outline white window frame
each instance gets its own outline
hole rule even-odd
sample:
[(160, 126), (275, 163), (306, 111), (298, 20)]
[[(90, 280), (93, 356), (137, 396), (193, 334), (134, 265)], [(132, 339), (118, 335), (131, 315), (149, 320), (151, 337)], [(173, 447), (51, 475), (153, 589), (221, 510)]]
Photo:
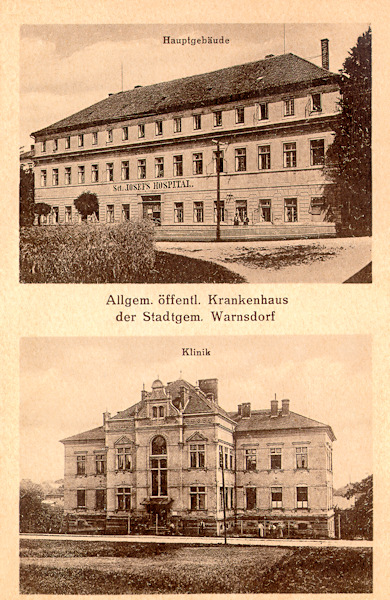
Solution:
[(107, 138), (106, 143), (109, 144), (113, 142), (113, 129), (108, 129), (107, 132)]
[[(173, 176), (176, 177), (183, 177), (183, 155), (174, 155), (173, 158)], [(179, 169), (177, 168), (180, 167)]]
[(203, 173), (203, 153), (201, 152), (195, 152), (197, 153), (193, 153), (192, 157), (193, 167), (193, 175), (202, 175)]
[[(322, 112), (322, 95), (320, 92), (316, 92), (311, 94), (311, 112), (316, 113)], [(314, 96), (319, 96), (319, 104), (316, 108), (314, 101)]]
[(201, 130), (201, 114), (194, 114), (193, 117), (193, 129), (196, 130)]
[[(283, 506), (283, 490), (282, 486), (272, 486), (270, 492), (270, 502), (271, 508), (282, 508)], [(280, 500), (275, 500), (273, 499), (273, 495), (274, 493), (282, 495)]]
[(121, 486), (116, 488), (115, 492), (116, 500), (116, 511), (121, 512), (125, 511), (126, 512), (130, 511), (132, 506), (132, 491), (130, 486)]
[(222, 110), (216, 110), (214, 111), (213, 112), (213, 125), (215, 128), (222, 127), (223, 123)]
[(121, 472), (128, 472), (132, 471), (132, 447), (128, 444), (122, 444), (115, 447), (115, 451), (116, 471)]
[[(270, 454), (270, 470), (280, 470), (283, 468), (282, 455), (282, 448), (278, 446), (274, 446), (269, 449), (270, 451), (269, 456)], [(276, 467), (272, 467), (272, 456), (280, 456), (280, 466)]]
[(263, 103), (259, 103), (259, 109), (258, 119), (262, 121), (267, 120), (269, 119), (268, 102), (261, 102)]
[(109, 223), (114, 223), (114, 204), (107, 204), (106, 207), (106, 222)]
[[(207, 500), (206, 485), (199, 485), (197, 484), (189, 487), (189, 511), (203, 511), (207, 510)], [(196, 499), (193, 507), (192, 498)]]
[(129, 127), (127, 126), (123, 126), (122, 129), (122, 141), (128, 141), (129, 137)]
[[(245, 463), (244, 466), (244, 470), (250, 472), (255, 472), (257, 469), (257, 449), (255, 448), (245, 448), (244, 455), (244, 459)], [(254, 458), (254, 468), (248, 468), (248, 467), (253, 460), (253, 456)]]
[[(204, 202), (202, 201), (194, 201), (193, 206), (193, 221), (196, 223), (203, 223), (204, 221)], [(196, 218), (201, 215), (201, 219)]]
[(78, 147), (84, 147), (84, 134), (78, 134)]
[[(269, 144), (265, 144), (267, 145), (258, 146), (258, 169), (262, 171), (271, 169), (271, 145)], [(262, 157), (265, 157), (265, 162), (266, 166), (262, 167)]]
[(173, 120), (173, 125), (174, 125), (173, 129), (174, 133), (181, 133), (182, 131), (182, 118), (180, 117), (175, 117)]
[[(323, 138), (317, 138), (315, 139), (311, 139), (310, 142), (310, 165), (313, 166), (323, 166), (325, 161), (325, 139)], [(314, 162), (314, 158), (315, 150), (318, 148), (313, 147), (313, 144), (319, 143), (317, 142), (322, 142), (323, 148), (323, 153), (320, 158), (321, 158), (320, 162)]]
[(65, 167), (65, 173), (64, 184), (67, 185), (71, 185), (71, 167), (67, 166), (69, 167)]
[(78, 183), (80, 184), (84, 184), (85, 182), (85, 166), (83, 165), (78, 165)]
[(155, 135), (158, 136), (162, 136), (163, 134), (163, 121), (160, 119), (155, 121)]
[(122, 217), (122, 221), (130, 221), (130, 203), (122, 203), (122, 212), (121, 210)]
[(92, 145), (97, 145), (98, 143), (98, 132), (96, 131), (97, 132), (92, 132)]
[(71, 136), (67, 136), (66, 138), (65, 136), (65, 149), (70, 149), (71, 143)]
[(65, 208), (65, 223), (72, 223), (72, 206), (70, 205), (66, 205)]
[(130, 176), (130, 164), (128, 160), (126, 161), (122, 161), (121, 164), (121, 180), (124, 181), (129, 180)]
[(206, 469), (206, 446), (205, 442), (191, 442), (189, 446), (189, 468), (194, 469)]
[(284, 108), (283, 113), (284, 117), (288, 117), (296, 115), (295, 114), (295, 106), (294, 97), (284, 98), (283, 103)]
[(137, 178), (140, 179), (146, 179), (146, 159), (138, 159), (137, 166)]
[(138, 138), (140, 139), (145, 138), (145, 123), (139, 123), (138, 126)]
[(53, 152), (59, 151), (58, 150), (58, 138), (54, 138), (56, 139), (53, 139)]
[(57, 168), (53, 168), (52, 173), (52, 185), (55, 186), (59, 186), (59, 169)]
[[(235, 108), (235, 123), (238, 124), (244, 124), (245, 122), (245, 107), (243, 106), (239, 106)], [(239, 116), (240, 112), (238, 111), (242, 111), (242, 120), (239, 120)]]
[(48, 170), (44, 169), (40, 171), (42, 172), (41, 173), (40, 178), (41, 187), (46, 187), (47, 185), (47, 171)]
[[(247, 170), (247, 156), (246, 147), (243, 147), (239, 148), (235, 148), (235, 171), (238, 172), (246, 172)], [(243, 166), (245, 168), (240, 168)]]
[(164, 157), (155, 157), (155, 178), (164, 178)]
[[(284, 222), (289, 223), (297, 223), (299, 219), (298, 204), (298, 198), (284, 198)], [(289, 208), (292, 212), (291, 213), (292, 218), (287, 218), (289, 215)]]
[(284, 142), (283, 145), (283, 167), (287, 169), (288, 168), (297, 168), (297, 142)]
[(97, 183), (99, 180), (99, 165), (97, 164), (92, 164), (91, 167), (91, 182), (93, 183)]
[[(296, 488), (296, 508), (299, 509), (307, 509), (309, 505), (309, 497), (308, 486), (306, 485), (297, 485)], [(298, 489), (306, 489), (306, 500), (298, 500)]]
[(108, 162), (110, 163), (106, 163), (106, 181), (109, 182), (113, 182), (114, 180), (114, 163), (112, 162)]

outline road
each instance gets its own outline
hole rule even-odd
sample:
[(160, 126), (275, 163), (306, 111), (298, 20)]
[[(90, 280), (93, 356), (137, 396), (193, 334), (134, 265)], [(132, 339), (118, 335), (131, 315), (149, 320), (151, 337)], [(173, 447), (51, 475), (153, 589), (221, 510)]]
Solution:
[[(20, 539), (25, 540), (29, 539), (36, 540), (59, 540), (92, 541), (148, 543), (185, 544), (210, 545), (220, 545), (224, 544), (224, 537), (192, 537), (178, 536), (128, 535), (124, 536), (110, 535), (87, 535), (65, 534), (20, 534)], [(373, 547), (373, 541), (363, 540), (342, 540), (330, 539), (318, 540), (270, 539), (248, 538), (228, 538), (226, 542), (230, 545), (250, 546), (305, 547), (309, 547), (364, 548)]]

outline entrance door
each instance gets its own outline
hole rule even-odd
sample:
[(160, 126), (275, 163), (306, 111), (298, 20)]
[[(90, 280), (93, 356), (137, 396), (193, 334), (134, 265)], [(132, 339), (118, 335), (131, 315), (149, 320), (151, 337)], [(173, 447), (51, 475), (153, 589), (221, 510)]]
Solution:
[(161, 225), (161, 201), (160, 196), (149, 196), (145, 197), (142, 197), (143, 213), (143, 218), (147, 218), (153, 221), (155, 225)]

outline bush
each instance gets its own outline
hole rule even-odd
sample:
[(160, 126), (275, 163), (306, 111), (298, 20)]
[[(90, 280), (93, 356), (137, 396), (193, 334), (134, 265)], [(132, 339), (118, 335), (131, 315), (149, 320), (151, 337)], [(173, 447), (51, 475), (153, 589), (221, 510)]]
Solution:
[(25, 283), (108, 283), (143, 282), (148, 275), (154, 264), (155, 255), (153, 239), (153, 227), (147, 220), (138, 222), (129, 222), (106, 226), (87, 224), (64, 226), (21, 228), (20, 239), (20, 282)]

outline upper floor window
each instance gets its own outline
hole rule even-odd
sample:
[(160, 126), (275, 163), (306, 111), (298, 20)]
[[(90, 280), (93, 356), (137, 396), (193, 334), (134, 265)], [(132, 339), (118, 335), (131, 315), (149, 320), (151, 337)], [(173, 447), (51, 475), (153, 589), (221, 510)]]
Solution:
[(58, 186), (59, 184), (59, 172), (58, 168), (54, 168), (52, 172), (52, 185), (54, 186)]
[(322, 111), (321, 94), (322, 93), (315, 93), (311, 95), (311, 108), (312, 112), (320, 112)]
[(93, 145), (97, 145), (98, 143), (98, 132), (93, 132), (92, 135), (92, 143)]
[(286, 168), (289, 168), (296, 167), (297, 163), (297, 158), (296, 143), (294, 142), (292, 143), (287, 143), (283, 144), (284, 165), (282, 165)]
[(260, 103), (259, 106), (259, 114), (258, 116), (259, 120), (267, 120), (268, 118), (268, 103)]
[(152, 409), (152, 417), (153, 419), (164, 418), (164, 406), (153, 406)]
[(195, 175), (202, 174), (203, 172), (203, 157), (202, 153), (194, 153), (193, 156), (193, 174)]
[(46, 141), (42, 141), (41, 146), (41, 150), (42, 152), (46, 152)]
[(85, 183), (85, 166), (83, 165), (79, 165), (78, 168), (78, 183), (81, 184)]
[(266, 145), (264, 146), (260, 146), (258, 152), (259, 152), (258, 157), (258, 166), (259, 170), (269, 170), (271, 167), (271, 156), (270, 145)]
[(235, 170), (238, 172), (242, 171), (246, 171), (246, 149), (244, 148), (237, 148), (235, 151)]
[(112, 163), (107, 163), (106, 166), (106, 180), (109, 182), (113, 182), (114, 180), (114, 164)]
[(145, 179), (146, 177), (146, 159), (139, 159), (138, 162), (138, 178), (141, 179)]
[(255, 448), (245, 449), (245, 470), (248, 471), (255, 471), (257, 467), (257, 455), (256, 450)]
[(155, 135), (158, 136), (163, 134), (163, 124), (162, 120), (157, 120), (155, 123)]
[(190, 486), (190, 510), (194, 511), (195, 510), (205, 510), (206, 506), (206, 490), (205, 486)]
[(236, 121), (237, 124), (241, 124), (245, 122), (245, 114), (244, 107), (237, 107), (235, 111)]
[(77, 458), (77, 475), (85, 475), (86, 473), (86, 455), (78, 455)]
[(308, 489), (306, 486), (296, 487), (296, 496), (297, 508), (307, 508), (308, 506)]
[(159, 435), (152, 439), (152, 445), (151, 447), (152, 455), (163, 455), (167, 454), (167, 450), (166, 441), (164, 437), (160, 435)]
[(284, 100), (284, 116), (293, 116), (294, 114), (294, 98), (288, 98)]
[(129, 178), (130, 172), (129, 165), (129, 161), (122, 161), (121, 168), (121, 179), (124, 180), (128, 180)]
[(219, 165), (219, 171), (220, 173), (224, 172), (224, 154), (222, 150), (219, 150), (219, 158), (217, 158), (218, 154), (218, 151), (213, 151), (214, 172), (217, 173), (217, 169)]
[(163, 496), (167, 496), (167, 451), (166, 440), (161, 436), (159, 435), (152, 439), (150, 463), (151, 473), (151, 496), (158, 497)]
[(70, 135), (69, 137), (68, 135), (65, 139), (65, 149), (70, 149), (71, 141)]
[(110, 129), (108, 130), (107, 131), (107, 143), (112, 143), (113, 139), (113, 131), (114, 130)]
[(281, 469), (282, 465), (282, 449), (280, 448), (270, 448), (270, 468), (273, 469)]
[(47, 171), (45, 170), (41, 170), (41, 187), (46, 187), (47, 183)]
[(325, 155), (324, 139), (319, 139), (317, 140), (310, 140), (310, 147), (311, 165), (324, 165)]
[(58, 149), (58, 139), (54, 139), (53, 142), (53, 151), (57, 151)]
[(106, 456), (103, 452), (102, 454), (96, 454), (95, 457), (96, 474), (105, 474), (106, 470)]
[(79, 147), (83, 147), (84, 145), (84, 134), (79, 134), (78, 137), (78, 145)]
[(182, 119), (180, 118), (174, 118), (174, 133), (178, 133), (182, 131)]
[(327, 467), (327, 471), (328, 469), (331, 473), (333, 469), (332, 466), (332, 449), (327, 447), (326, 453)]
[(144, 123), (140, 123), (138, 126), (138, 138), (144, 138), (145, 136), (145, 125)]
[(218, 127), (222, 126), (222, 111), (220, 110), (216, 111), (214, 111), (214, 127)]
[(71, 167), (65, 167), (65, 185), (70, 185), (71, 183)]
[(95, 164), (91, 165), (91, 178), (92, 182), (98, 182), (99, 178), (99, 169), (98, 164)]
[(308, 467), (308, 456), (307, 447), (296, 447), (296, 468), (299, 469), (307, 469)]
[(177, 155), (173, 157), (173, 174), (175, 177), (179, 177), (183, 176), (183, 156), (181, 155)]
[(190, 444), (190, 468), (205, 468), (205, 444)]
[(155, 158), (155, 177), (158, 178), (163, 178), (164, 176), (164, 158), (160, 157), (159, 158)]
[(193, 126), (194, 130), (200, 130), (201, 128), (201, 115), (199, 114), (195, 114), (197, 115), (193, 115)]
[(121, 446), (116, 448), (116, 454), (117, 470), (122, 471), (131, 470), (132, 466), (131, 453), (131, 447), (127, 446)]
[(272, 487), (271, 490), (271, 507), (274, 508), (282, 508), (282, 488), (280, 487)]
[(129, 131), (128, 126), (124, 126), (122, 129), (122, 141), (127, 141), (129, 138)]

